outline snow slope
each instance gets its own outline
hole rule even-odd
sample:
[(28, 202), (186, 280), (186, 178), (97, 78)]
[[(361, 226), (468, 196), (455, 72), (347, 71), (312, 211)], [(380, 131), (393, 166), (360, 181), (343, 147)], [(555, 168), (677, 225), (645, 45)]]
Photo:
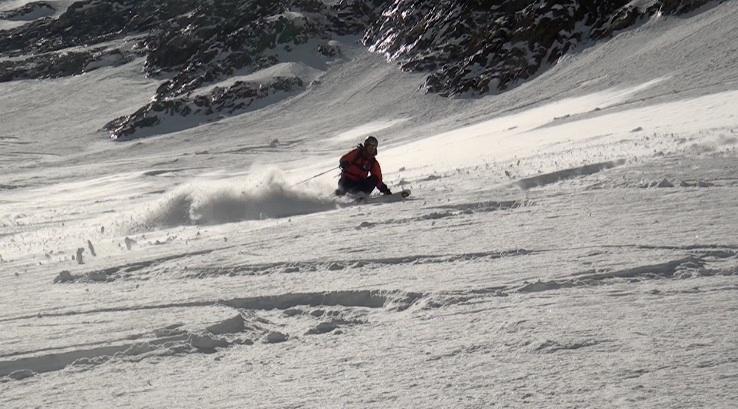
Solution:
[[(405, 73), (344, 39), (345, 61), (324, 71), (303, 94), (262, 109), (187, 130), (128, 143), (112, 143), (99, 128), (145, 103), (159, 83), (142, 77), (140, 61), (71, 78), (0, 83), (0, 279), (4, 289), (0, 304), (0, 406), (6, 408), (193, 407), (466, 407), (731, 408), (738, 398), (738, 300), (738, 163), (738, 68), (738, 3), (726, 2), (694, 16), (658, 19), (568, 57), (536, 79), (498, 97), (449, 100), (419, 92), (422, 77)], [(347, 207), (330, 195), (336, 183), (337, 158), (370, 133), (380, 138), (379, 157), (389, 187), (413, 189), (412, 199), (401, 203)]]

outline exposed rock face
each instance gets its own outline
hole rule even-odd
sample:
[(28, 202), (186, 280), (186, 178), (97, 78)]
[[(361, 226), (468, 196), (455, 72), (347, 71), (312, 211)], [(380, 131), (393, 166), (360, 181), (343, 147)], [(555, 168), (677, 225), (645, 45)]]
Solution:
[(444, 95), (471, 94), (483, 94), (493, 91), (504, 91), (521, 81), (533, 76), (568, 52), (583, 44), (608, 37), (615, 32), (632, 26), (640, 17), (657, 13), (685, 13), (705, 4), (708, 0), (671, 0), (651, 1), (646, 8), (637, 8), (628, 0), (558, 0), (476, 1), (442, 0), (431, 2), (419, 0), (395, 1), (367, 31), (364, 37), (364, 44), (394, 60), (398, 60), (404, 70), (431, 72), (426, 81), (426, 90)]
[[(115, 66), (129, 62), (142, 52), (128, 49), (124, 50), (108, 46), (65, 52), (70, 47), (85, 47), (140, 33), (152, 33), (164, 21), (188, 11), (197, 1), (140, 1), (130, 0), (116, 1), (90, 0), (73, 3), (58, 19), (40, 18), (26, 25), (2, 32), (0, 36), (0, 55), (15, 58), (9, 61), (0, 61), (0, 81), (23, 79), (53, 78), (76, 75), (105, 66)], [(21, 8), (7, 13), (28, 15)], [(41, 3), (31, 3), (25, 7), (35, 4), (36, 9)]]
[(20, 60), (0, 61), (0, 82), (4, 82), (21, 79), (55, 78), (76, 75), (105, 66), (118, 66), (133, 61), (135, 57), (135, 53), (113, 49), (100, 48), (86, 51), (73, 51), (62, 53), (55, 53), (36, 55)]
[(195, 0), (150, 0), (146, 1), (128, 0), (109, 1), (105, 0), (87, 0), (74, 3), (57, 19), (40, 19), (30, 24), (6, 31), (0, 38), (0, 53), (13, 56), (35, 54), (60, 50), (71, 47), (96, 44), (114, 39), (158, 29), (163, 23), (177, 16), (188, 12), (196, 7), (199, 1)]
[(279, 92), (290, 92), (304, 87), (301, 78), (276, 78), (265, 84), (252, 84), (238, 83), (225, 89), (217, 88), (212, 95), (190, 99), (188, 95), (201, 87), (231, 77), (237, 70), (253, 72), (279, 63), (278, 52), (288, 52), (311, 41), (317, 44), (311, 50), (327, 59), (339, 56), (341, 51), (329, 40), (334, 36), (362, 34), (369, 21), (375, 17), (374, 9), (361, 2), (343, 2), (330, 6), (316, 0), (296, 1), (225, 1), (201, 4), (188, 13), (166, 21), (159, 26), (159, 35), (147, 37), (141, 43), (146, 52), (145, 72), (153, 76), (173, 74), (173, 78), (164, 82), (157, 90), (152, 102), (132, 115), (115, 120), (106, 126), (114, 139), (128, 139), (139, 136), (137, 129), (161, 125), (165, 115), (200, 116), (200, 122), (213, 120), (214, 115), (246, 111), (257, 100)]
[[(253, 102), (281, 92), (292, 92), (304, 89), (302, 78), (277, 78), (261, 83), (240, 82), (193, 97), (204, 86), (220, 82), (234, 75), (254, 72), (280, 63), (280, 55), (302, 47), (327, 60), (341, 57), (341, 51), (332, 40), (336, 36), (363, 35), (363, 43), (372, 50), (399, 62), (404, 70), (427, 72), (426, 90), (446, 96), (502, 92), (534, 76), (580, 45), (607, 38), (632, 26), (643, 17), (659, 14), (681, 14), (697, 10), (710, 0), (647, 0), (635, 3), (628, 0), (433, 0), (340, 0), (87, 0), (74, 3), (56, 19), (47, 18), (55, 11), (49, 3), (37, 2), (0, 14), (0, 19), (34, 20), (22, 26), (0, 32), (0, 81), (70, 76), (103, 67), (125, 64), (138, 57), (145, 57), (145, 74), (164, 80), (149, 104), (128, 116), (112, 120), (106, 127), (114, 139), (129, 139), (158, 132), (138, 132), (144, 127), (162, 127), (169, 115), (201, 117), (179, 123), (193, 125), (229, 114), (236, 114), (260, 105)], [(121, 38), (136, 38), (124, 45)]]
[[(329, 6), (317, 0), (295, 1), (225, 1), (202, 5), (186, 15), (168, 21), (161, 26), (162, 34), (145, 39), (147, 54), (146, 71), (154, 76), (164, 72), (177, 72), (176, 76), (158, 89), (156, 97), (169, 97), (189, 92), (200, 86), (231, 75), (234, 71), (247, 67), (256, 70), (270, 66), (280, 62), (274, 53), (278, 46), (287, 51), (292, 47), (305, 44), (311, 39), (323, 40), (338, 36), (362, 33), (370, 19), (375, 17), (371, 8), (364, 6), (362, 2), (349, 3), (342, 2), (334, 6)], [(331, 52), (326, 40), (322, 41), (316, 50), (324, 54)]]
[(304, 89), (302, 79), (295, 77), (277, 77), (265, 84), (237, 81), (231, 86), (226, 88), (216, 87), (206, 95), (199, 95), (193, 98), (182, 97), (154, 100), (133, 114), (112, 121), (105, 125), (104, 129), (109, 131), (117, 139), (123, 140), (141, 136), (137, 131), (143, 128), (157, 127), (166, 124), (165, 128), (169, 132), (180, 130), (193, 125), (182, 121), (182, 117), (194, 117), (198, 122), (211, 121), (223, 115), (230, 115), (246, 111), (257, 101), (278, 93), (288, 93)]
[(15, 21), (30, 20), (53, 15), (56, 10), (52, 5), (46, 2), (29, 2), (19, 8), (8, 11), (0, 11), (0, 19)]

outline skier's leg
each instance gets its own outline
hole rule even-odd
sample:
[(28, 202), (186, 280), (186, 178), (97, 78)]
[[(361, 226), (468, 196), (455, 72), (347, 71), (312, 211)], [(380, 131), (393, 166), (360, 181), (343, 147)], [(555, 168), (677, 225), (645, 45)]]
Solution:
[(339, 179), (338, 186), (339, 186), (335, 193), (341, 197), (347, 193), (353, 194), (357, 192), (361, 191), (361, 187), (357, 184), (359, 183), (345, 179)]
[(372, 175), (366, 179), (360, 182), (359, 182), (357, 187), (360, 191), (365, 193), (367, 196), (370, 195), (376, 186), (377, 182), (377, 177)]
[(346, 182), (342, 177), (338, 182), (338, 187), (335, 191), (335, 195), (338, 196), (343, 196), (347, 193)]

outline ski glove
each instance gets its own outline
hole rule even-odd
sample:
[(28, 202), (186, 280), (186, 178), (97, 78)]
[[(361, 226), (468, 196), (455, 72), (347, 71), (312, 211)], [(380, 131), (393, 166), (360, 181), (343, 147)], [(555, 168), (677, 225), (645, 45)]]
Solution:
[(346, 161), (344, 161), (339, 163), (339, 168), (343, 170), (345, 170), (350, 166), (350, 162)]
[(385, 187), (384, 190), (380, 191), (385, 195), (391, 195), (392, 193), (388, 187)]

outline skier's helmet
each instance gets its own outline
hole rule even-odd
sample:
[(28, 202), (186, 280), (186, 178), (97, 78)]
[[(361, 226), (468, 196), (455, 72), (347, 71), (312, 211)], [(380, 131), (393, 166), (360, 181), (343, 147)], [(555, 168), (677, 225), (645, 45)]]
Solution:
[(370, 136), (366, 138), (364, 142), (364, 146), (373, 146), (376, 148), (378, 145), (378, 141), (374, 136)]

